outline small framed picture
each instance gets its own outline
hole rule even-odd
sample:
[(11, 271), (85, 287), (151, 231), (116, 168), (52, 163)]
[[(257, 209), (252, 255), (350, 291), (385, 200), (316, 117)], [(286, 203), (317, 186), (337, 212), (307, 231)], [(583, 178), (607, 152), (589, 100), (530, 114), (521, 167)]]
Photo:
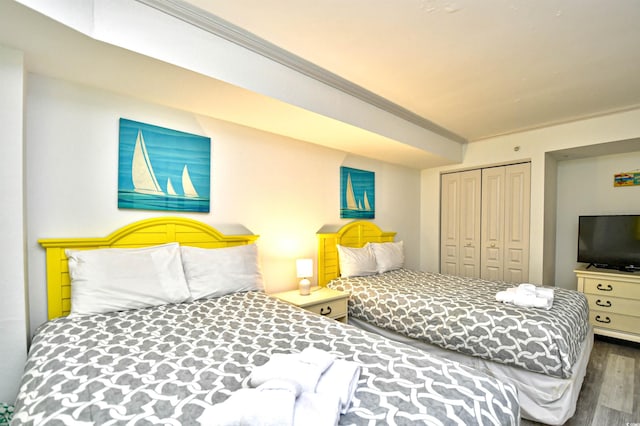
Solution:
[(348, 167), (340, 167), (340, 183), (341, 187), (340, 192), (341, 199), (340, 204), (341, 208), (340, 213), (340, 218), (348, 218), (371, 219), (375, 218), (375, 172), (361, 170)]

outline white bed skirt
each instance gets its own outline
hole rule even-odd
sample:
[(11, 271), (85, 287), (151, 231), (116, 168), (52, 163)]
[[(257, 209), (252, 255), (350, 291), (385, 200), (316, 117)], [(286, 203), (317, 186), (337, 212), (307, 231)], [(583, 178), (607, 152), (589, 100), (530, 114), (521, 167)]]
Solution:
[(437, 355), (486, 372), (506, 382), (514, 384), (518, 389), (521, 408), (521, 417), (531, 420), (551, 425), (562, 425), (575, 414), (576, 404), (586, 371), (593, 344), (594, 335), (591, 329), (581, 344), (580, 354), (574, 366), (572, 377), (567, 379), (552, 377), (499, 363), (490, 361), (448, 350), (383, 329), (349, 316), (349, 324), (370, 332), (382, 335), (393, 340), (408, 344), (429, 353)]

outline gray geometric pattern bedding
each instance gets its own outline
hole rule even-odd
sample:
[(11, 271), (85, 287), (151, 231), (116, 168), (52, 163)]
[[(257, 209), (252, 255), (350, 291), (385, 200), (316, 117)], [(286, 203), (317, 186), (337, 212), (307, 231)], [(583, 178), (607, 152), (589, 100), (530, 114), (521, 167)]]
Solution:
[(519, 423), (519, 407), (515, 388), (467, 367), (425, 354), (415, 349), (313, 314), (270, 297), (261, 292), (246, 292), (195, 302), (76, 318), (59, 318), (41, 326), (33, 340), (15, 409), (13, 425), (39, 424), (56, 425), (90, 424), (181, 425), (198, 424), (196, 420), (206, 407), (226, 400), (233, 391), (247, 386), (247, 378), (253, 367), (264, 364), (275, 353), (298, 352), (311, 345), (362, 365), (362, 371), (351, 407), (341, 418), (340, 424), (358, 424), (503, 425)]
[(495, 301), (495, 294), (515, 284), (400, 269), (373, 276), (338, 278), (327, 284), (331, 288), (350, 292), (349, 315), (372, 324), (443, 348), (561, 378), (571, 377), (573, 365), (579, 354), (581, 344), (589, 330), (587, 301), (582, 293), (559, 288), (554, 288), (554, 300), (552, 309), (524, 308)]

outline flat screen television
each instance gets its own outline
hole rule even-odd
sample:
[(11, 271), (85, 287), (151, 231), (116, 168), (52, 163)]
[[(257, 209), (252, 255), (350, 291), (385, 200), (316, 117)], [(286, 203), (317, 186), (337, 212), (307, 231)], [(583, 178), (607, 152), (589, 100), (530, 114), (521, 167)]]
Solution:
[(640, 270), (640, 215), (594, 215), (592, 216), (579, 216), (578, 249), (578, 262), (587, 263), (591, 266), (634, 272)]

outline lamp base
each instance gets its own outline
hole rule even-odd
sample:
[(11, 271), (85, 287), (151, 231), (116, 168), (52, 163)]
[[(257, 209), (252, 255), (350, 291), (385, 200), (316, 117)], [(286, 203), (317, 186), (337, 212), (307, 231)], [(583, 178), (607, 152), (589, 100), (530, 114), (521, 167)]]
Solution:
[(309, 280), (305, 278), (300, 281), (299, 286), (299, 291), (300, 295), (310, 295), (310, 289), (311, 285), (310, 280)]

